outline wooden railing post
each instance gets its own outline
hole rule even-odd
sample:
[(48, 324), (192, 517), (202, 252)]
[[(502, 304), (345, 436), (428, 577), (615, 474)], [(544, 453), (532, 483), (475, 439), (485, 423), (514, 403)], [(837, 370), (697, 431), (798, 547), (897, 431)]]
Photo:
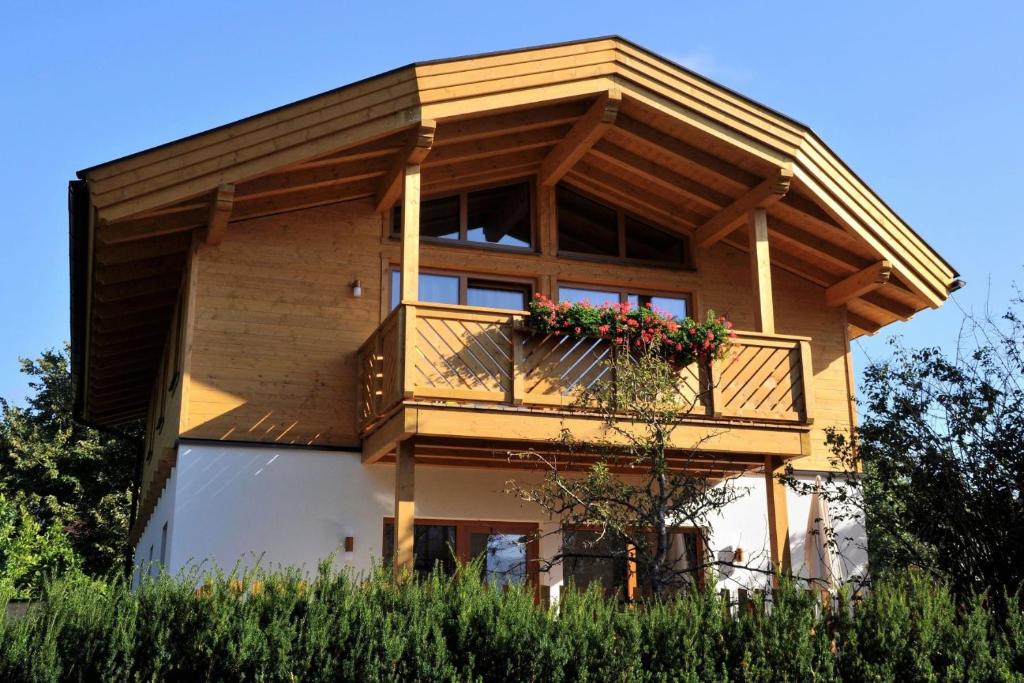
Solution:
[(720, 386), (721, 376), (720, 368), (722, 363), (721, 361), (711, 361), (707, 365), (704, 371), (711, 393), (707, 414), (712, 417), (720, 417), (723, 415), (724, 401), (722, 394), (722, 390)]
[(815, 406), (813, 381), (813, 368), (811, 354), (810, 341), (799, 341), (799, 348), (804, 406), (803, 416), (805, 424), (812, 424), (814, 419)]
[(407, 399), (413, 398), (415, 391), (415, 369), (417, 310), (415, 305), (403, 304), (399, 323), (401, 332), (399, 339), (400, 356), (396, 371), (401, 379), (401, 395)]
[(512, 404), (518, 406), (523, 404), (525, 399), (525, 387), (523, 335), (520, 331), (513, 329), (510, 336), (512, 344), (511, 364), (512, 394)]

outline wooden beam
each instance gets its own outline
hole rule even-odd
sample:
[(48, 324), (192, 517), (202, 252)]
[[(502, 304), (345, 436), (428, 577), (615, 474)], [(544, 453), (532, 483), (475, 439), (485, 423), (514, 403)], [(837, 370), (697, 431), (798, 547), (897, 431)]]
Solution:
[(773, 569), (782, 574), (789, 574), (791, 570), (791, 554), (789, 540), (788, 510), (786, 497), (787, 489), (785, 485), (776, 478), (783, 472), (785, 462), (777, 456), (767, 456), (765, 460), (765, 473), (767, 494), (770, 552)]
[(766, 179), (743, 195), (696, 229), (695, 244), (699, 247), (708, 247), (718, 242), (735, 229), (740, 226), (751, 210), (767, 208), (778, 201), (788, 193), (793, 173), (791, 168), (780, 168), (775, 175)]
[(414, 137), (396, 159), (392, 167), (384, 177), (377, 192), (375, 210), (379, 213), (389, 211), (402, 194), (404, 177), (409, 166), (419, 166), (428, 155), (433, 145), (436, 129), (436, 121), (422, 121), (414, 132)]
[(418, 301), (418, 290), (420, 226), (420, 187), (421, 173), (419, 165), (406, 165), (403, 170), (401, 245), (401, 301)]
[(771, 272), (771, 265), (768, 240), (767, 213), (764, 208), (755, 208), (749, 212), (750, 244), (751, 273), (755, 315), (755, 331), (770, 334), (775, 334)]
[(216, 190), (211, 201), (205, 232), (205, 243), (213, 246), (219, 245), (223, 240), (234, 205), (235, 186), (231, 184), (223, 184)]
[(98, 236), (99, 246), (105, 247), (133, 242), (146, 239), (186, 232), (202, 226), (207, 215), (205, 209), (189, 209), (180, 212), (163, 214), (103, 224), (98, 227)]
[(405, 571), (412, 571), (414, 556), (415, 502), (415, 470), (414, 443), (410, 438), (399, 442), (395, 466), (394, 527), (394, 547), (393, 569), (395, 577), (399, 578)]
[(609, 90), (593, 103), (587, 113), (576, 122), (565, 137), (552, 149), (542, 163), (539, 175), (540, 184), (546, 186), (554, 186), (573, 166), (604, 134), (614, 124), (617, 117), (622, 98), (621, 91)]
[(841, 306), (851, 300), (881, 287), (888, 282), (891, 274), (892, 266), (888, 260), (881, 260), (827, 288), (825, 294), (827, 305), (833, 307)]
[(880, 328), (882, 323), (876, 321), (866, 317), (847, 311), (847, 320), (848, 324), (861, 330), (870, 335), (875, 334)]

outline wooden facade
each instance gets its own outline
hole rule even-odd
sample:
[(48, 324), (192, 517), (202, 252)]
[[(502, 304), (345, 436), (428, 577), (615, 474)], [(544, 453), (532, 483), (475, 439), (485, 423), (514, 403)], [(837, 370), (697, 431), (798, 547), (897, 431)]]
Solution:
[[(89, 202), (72, 217), (78, 271), (87, 273), (75, 290), (73, 352), (76, 389), (84, 417), (109, 425), (145, 416), (149, 438), (139, 518), (143, 525), (173, 464), (178, 438), (311, 445), (362, 450), (364, 462), (396, 461), (396, 549), (404, 554), (414, 514), (413, 465), (494, 466), (507, 449), (551, 442), (566, 421), (584, 433), (596, 423), (568, 409), (575, 389), (600, 375), (605, 344), (529, 335), (516, 324), (523, 312), (421, 302), (417, 273), (433, 271), (517, 281), (553, 297), (561, 284), (684, 296), (696, 318), (711, 310), (729, 317), (740, 332), (733, 362), (691, 371), (695, 410), (677, 432), (681, 451), (711, 433), (706, 460), (723, 471), (771, 471), (796, 458), (801, 469), (827, 470), (826, 430), (849, 428), (855, 419), (849, 340), (943, 302), (957, 274), (832, 153), (811, 130), (617, 37), (589, 41), (415, 65), (80, 173)], [(557, 187), (570, 188), (688, 239), (690, 258), (675, 268), (618, 258), (583, 258), (559, 248)], [(530, 183), (529, 248), (517, 249), (420, 238), (422, 200), (515, 181)], [(402, 273), (398, 307), (392, 312), (392, 269)], [(772, 518), (784, 518), (784, 500), (774, 495)], [(772, 531), (776, 562), (785, 553)], [(400, 231), (393, 230), (394, 207), (400, 208)]]

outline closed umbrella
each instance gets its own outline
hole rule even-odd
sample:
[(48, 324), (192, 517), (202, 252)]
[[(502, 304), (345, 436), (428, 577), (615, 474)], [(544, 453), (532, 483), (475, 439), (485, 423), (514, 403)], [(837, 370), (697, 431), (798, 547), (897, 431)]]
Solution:
[(808, 573), (808, 578), (814, 580), (816, 584), (834, 591), (842, 580), (841, 571), (833, 545), (829, 541), (831, 526), (827, 499), (821, 494), (822, 486), (820, 477), (816, 477), (814, 492), (812, 496), (808, 520), (806, 541), (804, 545), (805, 567)]

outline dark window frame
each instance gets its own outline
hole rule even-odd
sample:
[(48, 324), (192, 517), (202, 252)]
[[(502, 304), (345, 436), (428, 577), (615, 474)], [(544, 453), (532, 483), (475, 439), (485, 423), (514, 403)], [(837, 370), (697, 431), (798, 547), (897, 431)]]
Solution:
[[(468, 293), (471, 282), (476, 282), (495, 285), (497, 290), (502, 284), (511, 290), (517, 287), (522, 287), (524, 291), (524, 303), (528, 304), (536, 290), (536, 280), (531, 278), (519, 278), (460, 271), (449, 271), (441, 269), (421, 268), (418, 272), (422, 274), (427, 274), (457, 278), (459, 282), (458, 286), (459, 294), (459, 304), (443, 304), (469, 307), (468, 300)], [(399, 288), (401, 279), (401, 265), (391, 265), (388, 270), (388, 292), (387, 297), (389, 313), (396, 308), (392, 304), (395, 300), (393, 288), (394, 282), (394, 274), (398, 273)], [(516, 309), (497, 309), (501, 310), (518, 310)]]
[[(538, 599), (540, 594), (539, 569), (539, 524), (532, 522), (513, 522), (490, 520), (424, 518), (416, 518), (413, 523), (417, 526), (442, 526), (455, 527), (455, 558), (462, 563), (469, 562), (470, 535), (474, 533), (519, 534), (532, 536), (526, 544), (526, 578), (533, 588)], [(381, 553), (384, 560), (390, 562), (391, 558), (383, 557), (388, 541), (388, 526), (394, 526), (394, 517), (389, 516), (382, 519), (382, 538)], [(393, 538), (390, 544), (393, 550), (394, 544)]]
[[(561, 182), (556, 188), (555, 225), (555, 237), (558, 244), (557, 255), (560, 258), (632, 265), (636, 266), (666, 268), (677, 270), (694, 270), (692, 243), (690, 237), (652, 221), (636, 213), (610, 203), (590, 193)], [(558, 219), (558, 205), (557, 194), (559, 190), (570, 192), (612, 211), (616, 214), (616, 222), (618, 255), (598, 254), (568, 250), (561, 247), (561, 238)], [(680, 240), (683, 251), (682, 261), (633, 258), (627, 257), (626, 218), (638, 222), (651, 229), (665, 234), (669, 237)]]
[[(426, 202), (454, 197), (459, 197), (459, 235), (457, 239), (435, 237), (420, 235), (420, 243), (466, 248), (478, 248), (501, 251), (508, 251), (521, 254), (539, 254), (538, 227), (536, 217), (537, 204), (535, 179), (530, 177), (489, 183), (467, 187), (456, 192), (451, 192), (432, 194), (421, 197), (421, 205)], [(529, 246), (515, 246), (468, 240), (468, 194), (513, 186), (526, 185), (528, 201), (527, 216), (529, 224), (530, 242)], [(401, 239), (400, 213), (401, 205), (399, 202), (390, 212), (389, 237), (394, 240)]]
[[(691, 292), (670, 291), (662, 290), (651, 290), (614, 284), (599, 284), (559, 281), (556, 285), (555, 295), (560, 303), (562, 287), (586, 290), (602, 290), (618, 294), (620, 303), (627, 303), (629, 295), (636, 295), (640, 297), (663, 297), (684, 300), (686, 305), (686, 315), (692, 319), (696, 319), (693, 308), (694, 297)], [(596, 306), (600, 302), (592, 302)]]
[[(632, 601), (638, 597), (633, 591), (640, 587), (632, 585), (636, 580), (635, 569), (630, 570), (628, 556), (620, 558), (593, 556), (597, 560), (611, 561), (625, 565), (617, 568), (615, 573), (621, 573), (617, 580), (622, 583), (610, 588), (606, 587), (606, 591), (618, 592), (622, 598), (628, 601)], [(668, 528), (668, 534), (685, 534), (692, 535), (696, 540), (696, 548), (697, 562), (701, 563), (707, 552), (703, 535), (698, 527), (686, 525), (676, 525)], [(566, 584), (572, 579), (568, 563), (570, 557), (565, 555), (564, 538), (564, 532), (562, 549), (563, 557), (563, 580)], [(703, 589), (707, 578), (707, 567), (701, 567), (696, 571), (697, 589)], [(569, 528), (569, 532), (591, 532), (596, 533), (600, 531), (599, 527), (592, 525), (576, 525)], [(581, 554), (577, 557), (587, 557)], [(632, 570), (634, 576), (629, 576)], [(653, 533), (653, 528), (648, 531)]]

